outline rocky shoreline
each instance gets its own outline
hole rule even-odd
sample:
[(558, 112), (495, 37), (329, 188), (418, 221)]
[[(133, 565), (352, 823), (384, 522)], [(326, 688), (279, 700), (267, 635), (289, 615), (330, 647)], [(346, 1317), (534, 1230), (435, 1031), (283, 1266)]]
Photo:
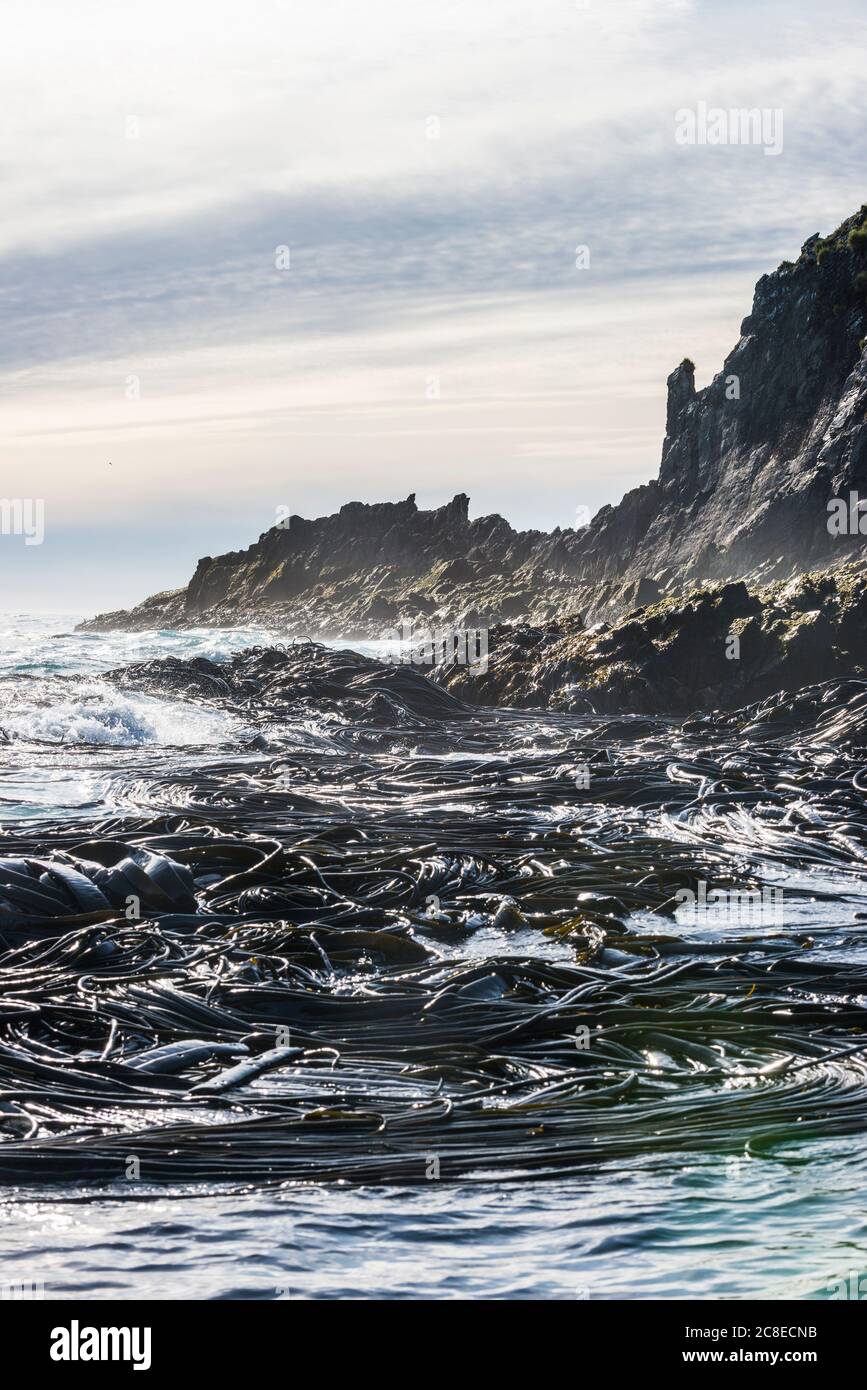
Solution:
[[(810, 236), (797, 259), (760, 278), (738, 342), (709, 386), (696, 391), (694, 365), (686, 358), (669, 377), (666, 430), (658, 479), (632, 491), (580, 528), (520, 532), (498, 515), (470, 519), (466, 494), (431, 512), (418, 509), (414, 494), (400, 502), (351, 503), (325, 518), (285, 517), (245, 551), (201, 559), (187, 588), (156, 594), (132, 610), (99, 615), (80, 625), (82, 631), (174, 629), (260, 625), (277, 635), (358, 641), (382, 639), (403, 622), (416, 629), (483, 628), (489, 635), (491, 662), (484, 675), (456, 666), (437, 671), (446, 684), (475, 702), (564, 709), (683, 711), (697, 706), (728, 707), (825, 675), (861, 672), (867, 653), (860, 628), (864, 607), (865, 550), (857, 499), (867, 486), (867, 204), (828, 237)], [(846, 512), (855, 497), (854, 524), (830, 525), (833, 508)]]
[(700, 587), (682, 598), (671, 598), (635, 608), (613, 624), (602, 622), (586, 627), (577, 616), (542, 624), (501, 625), (490, 632), (487, 671), (453, 663), (437, 666), (433, 673), (449, 690), (479, 704), (590, 713), (684, 714), (694, 710), (730, 709), (761, 700), (778, 691), (793, 692), (817, 679), (867, 676), (867, 564), (860, 562), (764, 585), (750, 585), (742, 581)]
[(587, 627), (578, 615), (539, 624), (503, 624), (491, 629), (484, 661), (473, 664), (456, 660), (432, 664), (430, 647), (394, 649), (377, 659), (304, 641), (264, 650), (257, 656), (239, 652), (230, 663), (170, 659), (121, 667), (106, 674), (118, 687), (207, 699), (228, 707), (262, 711), (279, 688), (296, 721), (336, 716), (347, 704), (368, 722), (402, 723), (408, 710), (423, 718), (432, 712), (458, 720), (479, 706), (548, 711), (564, 714), (628, 714), (680, 717), (698, 711), (731, 711), (781, 694), (785, 697), (821, 680), (867, 680), (867, 561), (758, 586), (739, 581), (700, 587), (686, 595), (636, 607), (614, 623), (598, 622)]

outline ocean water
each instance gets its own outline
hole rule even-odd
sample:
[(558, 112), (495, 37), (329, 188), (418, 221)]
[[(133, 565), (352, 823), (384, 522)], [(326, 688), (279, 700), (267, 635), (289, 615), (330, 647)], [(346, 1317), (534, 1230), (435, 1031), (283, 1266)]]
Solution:
[[(784, 1153), (668, 1153), (590, 1166), (577, 1178), (430, 1182), (414, 1187), (298, 1184), (260, 1190), (247, 1183), (174, 1187), (61, 1185), (0, 1187), (0, 1284), (39, 1284), (48, 1298), (413, 1298), (828, 1298), (850, 1274), (867, 1270), (867, 1224), (862, 1193), (867, 1141), (863, 1134), (786, 1144)], [(218, 662), (234, 650), (275, 640), (266, 630), (94, 635), (73, 633), (76, 614), (9, 614), (0, 623), (0, 830), (28, 825), (99, 822), (153, 808), (152, 788), (169, 761), (178, 774), (235, 763), (241, 773), (257, 755), (248, 749), (255, 730), (232, 713), (122, 689), (102, 673), (132, 662), (163, 656), (206, 656)], [(827, 959), (843, 949), (860, 955), (857, 924), (866, 891), (862, 875), (843, 867), (812, 878), (831, 898), (796, 903), (798, 931), (814, 932)], [(549, 957), (564, 953), (559, 943), (485, 929), (472, 940), (471, 957), (520, 951)], [(714, 934), (712, 917), (696, 925), (688, 911), (679, 913), (672, 930)], [(787, 882), (784, 870), (767, 866), (768, 882)], [(297, 730), (300, 747), (317, 731)], [(745, 920), (744, 932), (765, 925)]]
[[(208, 752), (243, 751), (254, 730), (232, 715), (204, 709), (183, 701), (124, 691), (102, 673), (157, 658), (226, 660), (232, 652), (255, 646), (284, 643), (287, 635), (260, 628), (166, 632), (90, 634), (73, 631), (84, 614), (59, 612), (38, 614), (12, 613), (0, 615), (0, 728), (10, 739), (3, 751), (0, 781), (0, 824), (29, 817), (58, 819), (87, 812), (95, 816), (131, 808), (127, 789), (164, 764), (166, 750), (171, 750), (176, 768), (195, 768)], [(355, 648), (374, 655), (380, 643), (362, 643)]]
[(237, 1298), (269, 1300), (302, 1298), (737, 1299), (825, 1299), (835, 1296), (839, 1281), (867, 1269), (867, 1221), (863, 1201), (863, 1143), (846, 1154), (837, 1146), (806, 1146), (796, 1167), (765, 1159), (718, 1162), (686, 1154), (669, 1156), (664, 1163), (602, 1167), (580, 1180), (521, 1185), (459, 1184), (418, 1189), (299, 1187), (276, 1194), (157, 1194), (147, 1200), (100, 1200), (87, 1193), (1, 1194), (0, 1219), (4, 1279), (14, 1282), (44, 1281), (46, 1298)]

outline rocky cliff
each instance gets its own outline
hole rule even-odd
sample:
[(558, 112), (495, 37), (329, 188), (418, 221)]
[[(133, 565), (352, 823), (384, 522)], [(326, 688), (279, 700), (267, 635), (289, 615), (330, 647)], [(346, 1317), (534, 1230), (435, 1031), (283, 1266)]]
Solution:
[(419, 511), (413, 495), (399, 503), (348, 503), (335, 515), (315, 520), (292, 516), (243, 551), (201, 559), (187, 588), (156, 595), (133, 610), (100, 615), (81, 626), (86, 629), (173, 627), (261, 622), (296, 633), (376, 638), (402, 619), (425, 624), (543, 623), (557, 617), (608, 618), (703, 582), (744, 578), (767, 581), (850, 560), (861, 554), (865, 542), (857, 527), (830, 534), (828, 500), (867, 490), (867, 205), (824, 240), (812, 235), (797, 258), (758, 281), (751, 313), (742, 323), (740, 339), (709, 386), (697, 392), (693, 364), (685, 359), (669, 377), (667, 417), (659, 477), (599, 512), (583, 529), (518, 532), (498, 515), (470, 520), (466, 495), (434, 511)]
[(310, 520), (295, 515), (263, 535), (248, 550), (200, 560), (188, 588), (155, 595), (131, 611), (106, 614), (81, 625), (84, 630), (262, 623), (292, 635), (331, 635), (349, 638), (380, 638), (403, 617), (424, 624), (438, 622), (483, 624), (532, 614), (537, 621), (578, 607), (574, 568), (559, 532), (517, 531), (498, 515), (469, 520), (469, 498), (461, 494), (439, 510), (419, 511), (413, 495), (399, 503), (347, 503), (333, 516)]

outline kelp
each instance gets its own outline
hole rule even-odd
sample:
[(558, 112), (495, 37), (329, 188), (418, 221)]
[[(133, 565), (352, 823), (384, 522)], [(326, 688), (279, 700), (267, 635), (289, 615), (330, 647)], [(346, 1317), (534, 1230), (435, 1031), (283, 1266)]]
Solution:
[[(864, 687), (820, 688), (773, 720), (759, 708), (715, 721), (603, 720), (426, 705), (414, 679), (405, 721), (365, 702), (400, 700), (402, 686), (379, 675), (358, 694), (359, 665), (316, 657), (333, 716), (356, 741), (217, 756), (198, 768), (168, 765), (127, 787), (127, 809), (107, 819), (10, 827), (0, 863), (0, 1181), (25, 1185), (73, 1181), (421, 1183), (436, 1178), (517, 1181), (554, 1177), (598, 1163), (660, 1152), (771, 1152), (798, 1139), (855, 1133), (867, 1123), (867, 963), (858, 961), (860, 897), (867, 832), (859, 726)], [(801, 877), (785, 890), (787, 903), (812, 903), (810, 918), (687, 926), (673, 916), (680, 892), (704, 881), (720, 889), (760, 888), (769, 870)], [(851, 920), (823, 921), (822, 901), (847, 899), (809, 871), (845, 873)], [(249, 667), (267, 675), (269, 743), (278, 704), (280, 662), (256, 653)], [(347, 681), (355, 683), (349, 709), (340, 704)]]

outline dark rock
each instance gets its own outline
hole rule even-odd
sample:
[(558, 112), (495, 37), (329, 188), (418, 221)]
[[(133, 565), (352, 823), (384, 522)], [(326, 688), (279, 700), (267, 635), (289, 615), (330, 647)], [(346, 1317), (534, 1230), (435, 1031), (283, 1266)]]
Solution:
[(739, 582), (706, 587), (678, 599), (667, 598), (610, 626), (597, 624), (586, 630), (580, 624), (558, 621), (537, 629), (508, 625), (491, 630), (487, 672), (475, 672), (466, 667), (439, 668), (435, 674), (448, 688), (477, 703), (579, 712), (587, 704), (598, 713), (685, 714), (697, 708), (729, 709), (810, 684), (818, 672), (826, 679), (862, 674), (867, 664), (867, 561), (754, 588)]

